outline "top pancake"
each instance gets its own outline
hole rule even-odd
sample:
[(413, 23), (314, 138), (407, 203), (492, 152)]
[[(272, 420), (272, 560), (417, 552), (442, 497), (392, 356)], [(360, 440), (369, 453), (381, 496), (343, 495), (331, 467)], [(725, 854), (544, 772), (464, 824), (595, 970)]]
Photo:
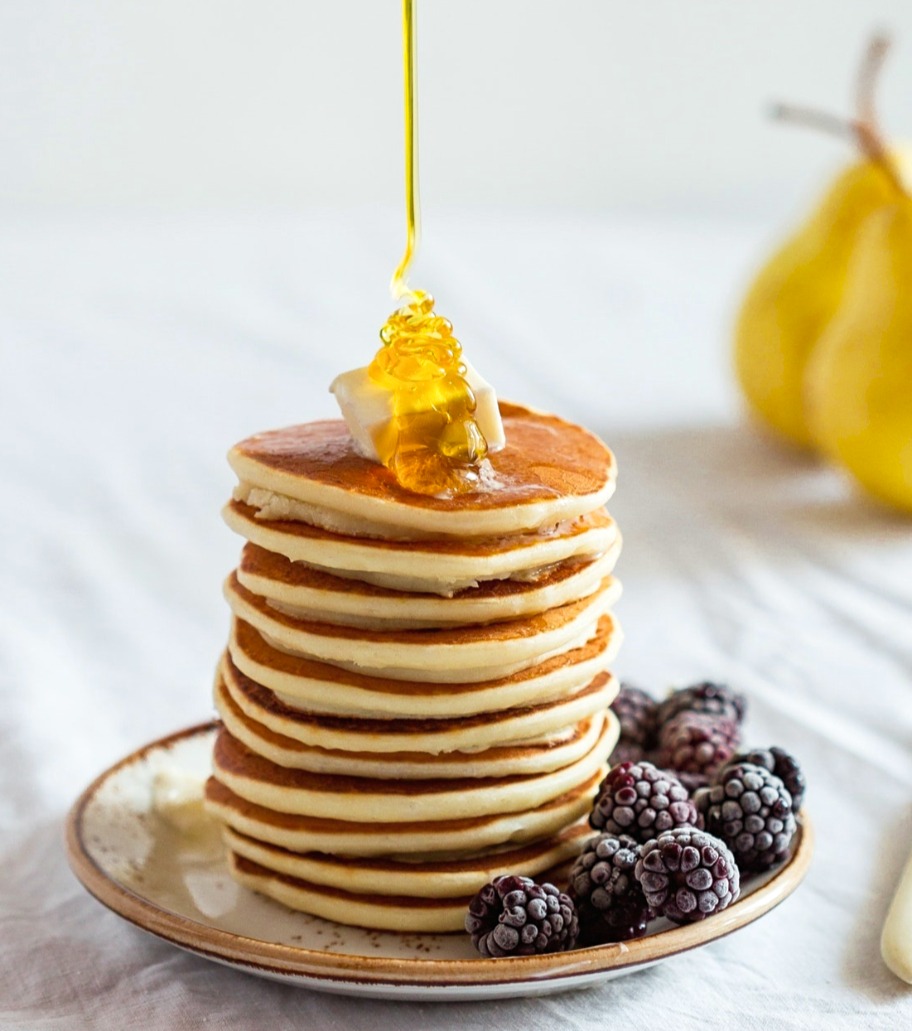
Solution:
[[(227, 456), (244, 489), (278, 495), (276, 508), (284, 518), (294, 517), (295, 501), (304, 509), (301, 518), (336, 531), (368, 534), (391, 535), (430, 534), (476, 536), (517, 533), (571, 519), (602, 506), (612, 494), (616, 469), (612, 453), (593, 433), (557, 417), (501, 401), (500, 407), (506, 435), (506, 447), (490, 456), (480, 490), (444, 497), (418, 494), (401, 487), (388, 469), (359, 455), (343, 420), (318, 421), (257, 434), (234, 446)], [(269, 518), (267, 505), (261, 514)]]

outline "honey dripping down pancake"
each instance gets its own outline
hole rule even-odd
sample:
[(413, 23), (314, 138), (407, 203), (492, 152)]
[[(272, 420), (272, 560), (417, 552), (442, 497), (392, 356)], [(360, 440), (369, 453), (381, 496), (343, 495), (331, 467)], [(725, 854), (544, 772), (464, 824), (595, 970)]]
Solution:
[(325, 420), (259, 433), (239, 443), (229, 452), (228, 461), (240, 481), (234, 499), (250, 504), (264, 520), (294, 519), (338, 533), (368, 538), (420, 539), (424, 537), (494, 537), (550, 528), (600, 509), (613, 494), (617, 469), (611, 451), (592, 433), (557, 416), (502, 401), (498, 404), (507, 441), (502, 449), (489, 456), (490, 474), (483, 489), (444, 497), (416, 494), (402, 487), (389, 470), (360, 454), (343, 420)]
[(476, 418), (476, 398), (466, 378), (467, 368), (461, 360), (462, 347), (453, 335), (451, 323), (434, 313), (434, 299), (427, 293), (409, 288), (407, 276), (419, 241), (419, 211), (417, 161), (418, 132), (415, 66), (417, 46), (413, 0), (403, 0), (403, 48), (407, 235), (404, 254), (392, 277), (392, 293), (405, 304), (388, 317), (380, 333), (383, 344), (368, 368), (369, 377), (393, 395), (392, 420), (371, 435), (380, 463), (392, 470), (401, 486), (422, 494), (457, 493), (478, 487), (482, 464), (488, 453), (488, 444)]
[(205, 808), (221, 825), (228, 869), (238, 884), (313, 915), (362, 927), (414, 932), (459, 930), (470, 897), (498, 872), (542, 876), (577, 855), (590, 831), (585, 821), (620, 730), (610, 706), (619, 688), (610, 668), (623, 636), (611, 609), (621, 590), (613, 572), (621, 547), (621, 534), (604, 507), (615, 489), (614, 455), (593, 433), (555, 415), (497, 400), (492, 389), (465, 360), (450, 323), (435, 312), (433, 298), (407, 283), (418, 240), (413, 1), (403, 0), (406, 113), (407, 241), (391, 287), (399, 305), (381, 329), (382, 346), (368, 365), (336, 377), (331, 387), (344, 416), (257, 433), (234, 446), (227, 457), (238, 480), (223, 519), (245, 541), (238, 565), (223, 587), (232, 614), (229, 641), (217, 669), (212, 697), (221, 719), (205, 794)]

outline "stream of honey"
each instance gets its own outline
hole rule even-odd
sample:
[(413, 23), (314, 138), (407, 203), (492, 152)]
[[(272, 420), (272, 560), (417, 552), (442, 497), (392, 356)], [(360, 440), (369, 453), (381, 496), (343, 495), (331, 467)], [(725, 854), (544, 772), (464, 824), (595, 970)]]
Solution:
[(407, 232), (405, 252), (393, 275), (391, 289), (395, 299), (404, 303), (388, 317), (379, 334), (383, 343), (369, 367), (370, 378), (393, 395), (393, 418), (373, 440), (380, 459), (406, 488), (426, 495), (469, 491), (478, 485), (479, 467), (487, 453), (487, 443), (475, 419), (476, 399), (466, 377), (461, 347), (448, 320), (436, 314), (432, 295), (409, 287), (408, 276), (418, 245), (419, 222), (415, 0), (403, 0), (403, 51), (405, 98), (405, 172)]

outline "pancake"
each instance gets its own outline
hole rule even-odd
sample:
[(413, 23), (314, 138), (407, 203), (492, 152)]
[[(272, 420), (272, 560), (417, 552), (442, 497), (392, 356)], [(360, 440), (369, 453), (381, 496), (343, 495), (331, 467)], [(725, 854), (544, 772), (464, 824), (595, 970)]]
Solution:
[(440, 683), (482, 681), (506, 676), (584, 643), (596, 634), (598, 621), (620, 594), (620, 584), (612, 577), (605, 578), (599, 591), (587, 598), (528, 618), (481, 627), (434, 630), (379, 632), (296, 619), (272, 608), (265, 600), (243, 588), (234, 572), (226, 581), (224, 594), (233, 612), (281, 648), (345, 668), (396, 679), (419, 679)]
[(617, 526), (601, 508), (573, 520), (561, 522), (540, 530), (503, 537), (462, 538), (413, 541), (378, 540), (338, 534), (301, 521), (263, 519), (261, 509), (234, 499), (221, 512), (228, 527), (263, 549), (332, 574), (396, 590), (431, 593), (447, 596), (489, 581), (514, 578), (529, 579), (545, 569), (571, 558), (591, 557), (605, 553), (617, 540)]
[(592, 834), (588, 826), (577, 823), (546, 839), (517, 846), (512, 846), (464, 858), (443, 860), (337, 857), (315, 852), (299, 853), (261, 842), (228, 828), (223, 833), (224, 840), (232, 851), (268, 869), (316, 884), (339, 888), (357, 894), (373, 894), (383, 896), (410, 895), (421, 898), (469, 897), (485, 883), (505, 870), (530, 876), (551, 868), (578, 854), (583, 842)]
[(336, 857), (321, 853), (299, 853), (261, 842), (228, 828), (223, 831), (224, 842), (233, 852), (267, 869), (317, 885), (336, 888), (358, 895), (394, 896), (407, 895), (419, 898), (461, 898), (472, 895), (491, 879), (506, 870), (532, 877), (577, 855), (591, 832), (588, 826), (577, 823), (546, 839), (459, 859), (438, 860), (373, 858), (369, 857)]
[(357, 753), (421, 752), (427, 756), (458, 752), (471, 754), (499, 745), (528, 741), (574, 727), (579, 721), (607, 711), (618, 692), (618, 682), (607, 673), (600, 673), (580, 692), (536, 705), (448, 719), (402, 718), (393, 720), (308, 713), (285, 705), (268, 690), (244, 675), (228, 660), (221, 664), (215, 691), (216, 705), (224, 719), (232, 705), (252, 723), (311, 748)]
[(325, 420), (257, 434), (234, 446), (227, 457), (248, 498), (252, 488), (263, 492), (258, 504), (264, 517), (288, 519), (290, 515), (336, 533), (404, 537), (413, 534), (484, 536), (519, 533), (573, 519), (604, 505), (613, 491), (616, 469), (612, 453), (593, 433), (554, 416), (501, 401), (506, 446), (489, 457), (481, 489), (447, 498), (417, 494), (402, 487), (388, 469), (359, 455), (343, 420)]
[(601, 713), (531, 740), (500, 745), (474, 752), (430, 753), (417, 751), (383, 752), (370, 751), (358, 752), (316, 747), (283, 735), (252, 719), (235, 703), (221, 679), (216, 685), (215, 698), (216, 707), (228, 732), (252, 751), (278, 765), (315, 773), (386, 779), (423, 779), (477, 777), (497, 777), (545, 772), (560, 768), (580, 758), (592, 748), (600, 735), (606, 716)]
[(400, 932), (432, 933), (462, 930), (470, 896), (459, 899), (417, 899), (407, 896), (379, 896), (357, 895), (340, 889), (317, 885), (270, 870), (230, 851), (227, 859), (232, 878), (245, 887), (274, 899), (288, 907), (340, 923), (367, 928)]
[(600, 618), (595, 636), (581, 646), (504, 678), (481, 682), (437, 684), (389, 679), (354, 672), (282, 651), (264, 639), (258, 631), (241, 619), (233, 619), (228, 651), (235, 666), (254, 681), (271, 689), (283, 703), (315, 712), (350, 716), (448, 718), (535, 704), (578, 691), (610, 665), (623, 636), (615, 618), (608, 613)]
[(204, 805), (211, 815), (244, 834), (291, 850), (353, 856), (413, 856), (451, 858), (514, 843), (536, 840), (558, 832), (588, 813), (602, 775), (600, 770), (587, 781), (532, 810), (514, 813), (501, 813), (455, 820), (380, 822), (367, 823), (336, 818), (322, 818), (279, 812), (256, 804), (236, 794), (212, 776), (206, 782)]
[(507, 621), (532, 615), (576, 601), (593, 594), (613, 569), (622, 545), (619, 535), (606, 553), (596, 558), (568, 560), (543, 570), (532, 579), (488, 581), (473, 589), (465, 589), (449, 597), (390, 589), (326, 573), (249, 543), (243, 549), (237, 572), (238, 581), (252, 593), (263, 597), (274, 607), (296, 618), (375, 630), (432, 629)]
[(508, 444), (482, 464), (478, 489), (453, 496), (428, 497), (401, 488), (390, 471), (358, 455), (343, 421), (322, 421), (259, 434), (233, 447), (228, 459), (239, 480), (223, 518), (246, 541), (238, 568), (224, 584), (232, 616), (231, 637), (216, 677), (213, 700), (222, 719), (205, 793), (205, 809), (221, 823), (234, 880), (294, 908), (346, 924), (408, 932), (461, 930), (468, 901), (483, 883), (506, 871), (540, 876), (577, 855), (590, 830), (584, 823), (620, 729), (610, 707), (619, 687), (609, 668), (622, 636), (610, 609), (621, 590), (612, 574), (622, 541), (603, 505), (614, 489), (614, 456), (593, 434), (553, 416), (501, 403)]
[(605, 763), (616, 739), (616, 726), (607, 721), (599, 738), (588, 754), (559, 770), (538, 774), (479, 779), (380, 780), (360, 777), (323, 775), (285, 768), (260, 757), (223, 729), (217, 737), (213, 755), (213, 776), (234, 793), (258, 805), (281, 812), (332, 819), (344, 814), (345, 820), (361, 820), (367, 823), (452, 820), (533, 809), (567, 792), (604, 770)]

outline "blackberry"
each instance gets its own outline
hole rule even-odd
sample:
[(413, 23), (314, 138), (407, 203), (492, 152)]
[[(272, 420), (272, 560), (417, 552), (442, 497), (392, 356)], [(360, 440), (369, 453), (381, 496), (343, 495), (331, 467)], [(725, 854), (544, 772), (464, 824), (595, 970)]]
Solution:
[(583, 851), (576, 859), (570, 871), (568, 893), (576, 904), (580, 926), (580, 939), (586, 944), (622, 941), (643, 936), (651, 915), (641, 888), (634, 876), (634, 868), (640, 852), (640, 844), (627, 835), (616, 836), (603, 833), (590, 838)]
[[(806, 789), (806, 779), (798, 762), (790, 753), (779, 747), (773, 746), (768, 749), (755, 749), (735, 755), (725, 765), (744, 762), (763, 767), (781, 779), (792, 798), (792, 813), (797, 814), (801, 807)], [(717, 776), (722, 775), (720, 770)]]
[(671, 828), (683, 826), (696, 826), (700, 817), (685, 788), (677, 778), (646, 761), (636, 763), (624, 762), (611, 769), (600, 786), (589, 821), (592, 828), (617, 835), (626, 834), (642, 843)]
[(742, 722), (746, 711), (746, 701), (743, 695), (734, 691), (726, 685), (705, 681), (674, 691), (658, 705), (657, 720), (660, 728), (683, 711), (699, 712), (732, 720), (735, 724)]
[(617, 696), (611, 706), (620, 723), (620, 740), (639, 745), (644, 752), (655, 746), (658, 704), (650, 694), (632, 685), (622, 682)]
[(502, 875), (484, 886), (470, 902), (464, 928), (471, 934), (473, 944), (483, 956), (496, 957), (556, 952), (572, 948), (577, 940), (579, 927), (574, 902), (551, 883), (536, 884), (531, 878), (518, 875)]
[(709, 833), (692, 828), (678, 828), (666, 832), (644, 845), (635, 868), (635, 875), (642, 887), (647, 904), (658, 915), (663, 915), (677, 923), (696, 922), (727, 907), (738, 898), (740, 890), (740, 874), (735, 858), (725, 843)]
[(699, 789), (709, 786), (710, 778), (703, 774), (691, 773), (684, 771), (672, 770), (671, 773), (676, 776), (692, 798)]
[(720, 766), (731, 758), (740, 743), (740, 729), (738, 724), (732, 720), (703, 713), (685, 710), (663, 725), (661, 730), (658, 757), (659, 765), (691, 778), (691, 786), (706, 783)]
[(637, 763), (645, 759), (647, 754), (640, 745), (621, 737), (618, 741), (609, 758), (609, 765), (614, 766), (624, 762)]
[(704, 819), (706, 830), (721, 837), (731, 848), (743, 872), (764, 870), (785, 859), (797, 826), (792, 809), (792, 798), (781, 779), (762, 766), (740, 762), (728, 764), (719, 774), (712, 785), (697, 792), (694, 799)]

